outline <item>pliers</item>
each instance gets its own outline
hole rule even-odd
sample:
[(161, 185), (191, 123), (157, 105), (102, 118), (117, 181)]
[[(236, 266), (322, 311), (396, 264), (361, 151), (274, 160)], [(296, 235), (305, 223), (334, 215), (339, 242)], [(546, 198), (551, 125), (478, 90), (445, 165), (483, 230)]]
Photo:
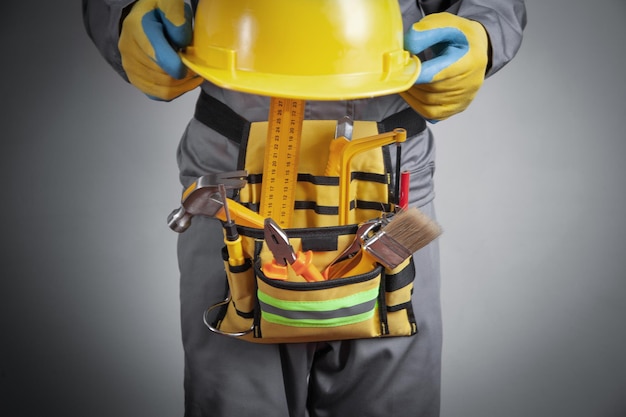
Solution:
[(274, 220), (266, 217), (264, 225), (264, 236), (266, 244), (273, 255), (273, 260), (263, 265), (263, 272), (268, 278), (284, 280), (288, 279), (288, 274), (287, 265), (290, 265), (297, 275), (301, 276), (308, 281), (323, 281), (324, 278), (320, 272), (312, 263), (313, 252), (309, 251), (303, 252), (299, 251), (296, 253), (290, 243), (287, 235)]

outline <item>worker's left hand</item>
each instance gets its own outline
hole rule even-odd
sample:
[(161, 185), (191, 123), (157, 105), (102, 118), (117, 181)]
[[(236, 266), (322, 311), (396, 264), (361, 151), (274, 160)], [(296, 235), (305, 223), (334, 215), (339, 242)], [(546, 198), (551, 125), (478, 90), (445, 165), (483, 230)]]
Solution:
[(489, 57), (489, 42), (487, 32), (480, 23), (445, 12), (428, 15), (413, 25), (405, 36), (404, 43), (405, 49), (416, 55), (428, 49), (432, 51), (433, 57), (422, 62), (421, 72), (414, 86), (402, 93), (402, 97), (419, 113), (428, 120), (433, 122), (445, 119), (466, 109), (476, 95), (484, 80)]

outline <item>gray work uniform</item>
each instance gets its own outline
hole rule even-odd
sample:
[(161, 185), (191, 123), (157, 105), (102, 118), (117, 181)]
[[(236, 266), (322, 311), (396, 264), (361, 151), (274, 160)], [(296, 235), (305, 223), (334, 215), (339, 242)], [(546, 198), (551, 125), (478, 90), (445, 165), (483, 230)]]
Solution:
[[(437, 242), (432, 243), (415, 254), (416, 275), (413, 302), (419, 332), (416, 336), (321, 343), (269, 345), (254, 344), (211, 333), (203, 324), (202, 315), (206, 308), (222, 299), (226, 291), (221, 250), (223, 243), (221, 223), (197, 216), (187, 231), (180, 235), (178, 246), (182, 332), (185, 355), (185, 417), (236, 417), (259, 416), (283, 417), (324, 416), (420, 416), (435, 417), (439, 415), (442, 330), (440, 307), (440, 280)], [(520, 44), (525, 20), (524, 0), (499, 0), (429, 1), (399, 0), (406, 29), (425, 14), (446, 10), (483, 23), (489, 34), (492, 50), (488, 75), (495, 73), (514, 56)], [(239, 151), (236, 143), (194, 118), (189, 123), (180, 142), (177, 157), (182, 185), (186, 187), (197, 177), (207, 173), (236, 170)], [(408, 139), (402, 150), (402, 169), (411, 172), (410, 204), (418, 206), (433, 218), (435, 149), (431, 131), (427, 129)], [(130, 0), (83, 0), (83, 10), (87, 31), (107, 61), (125, 78), (117, 48), (120, 16)], [(334, 120), (349, 115), (352, 119), (379, 121), (408, 107), (398, 94), (370, 99), (329, 102), (307, 101), (305, 119)], [(203, 91), (225, 104), (250, 122), (267, 120), (269, 98), (225, 90), (206, 81), (202, 86)]]

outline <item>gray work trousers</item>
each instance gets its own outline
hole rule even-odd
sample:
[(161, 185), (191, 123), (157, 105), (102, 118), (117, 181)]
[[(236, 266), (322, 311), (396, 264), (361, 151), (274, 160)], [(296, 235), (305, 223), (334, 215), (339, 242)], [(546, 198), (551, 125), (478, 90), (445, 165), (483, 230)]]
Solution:
[[(438, 417), (439, 413), (442, 332), (440, 306), (439, 252), (436, 241), (417, 252), (414, 258), (417, 270), (413, 298), (414, 309), (419, 332), (415, 336), (315, 343), (281, 344), (268, 345), (251, 343), (212, 333), (205, 327), (202, 317), (207, 307), (223, 299), (226, 292), (226, 283), (221, 252), (223, 244), (222, 229), (219, 221), (198, 216), (193, 218), (191, 227), (179, 237), (178, 252), (181, 277), (180, 286), (182, 333), (185, 356), (185, 417), (369, 417)], [(238, 146), (193, 119), (181, 141), (178, 157), (183, 185), (187, 185), (194, 177), (210, 172), (236, 170)], [(431, 217), (435, 216), (432, 200), (423, 205), (414, 197), (410, 203), (418, 206)], [(411, 158), (410, 140), (403, 152), (408, 165), (414, 160), (423, 165), (424, 157)], [(424, 172), (421, 166), (406, 166), (402, 168)], [(412, 197), (424, 195), (424, 190), (412, 190)]]

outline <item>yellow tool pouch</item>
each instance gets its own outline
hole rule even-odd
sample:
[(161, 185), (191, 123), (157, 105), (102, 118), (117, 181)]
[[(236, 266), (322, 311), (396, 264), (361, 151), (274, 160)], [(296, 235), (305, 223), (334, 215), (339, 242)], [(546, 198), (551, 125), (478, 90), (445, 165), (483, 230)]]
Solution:
[[(211, 331), (259, 343), (281, 343), (319, 341), (413, 335), (417, 332), (411, 301), (415, 268), (411, 257), (392, 270), (375, 263), (350, 270), (340, 277), (324, 281), (308, 282), (290, 270), (286, 279), (269, 278), (263, 268), (272, 261), (273, 255), (265, 243), (263, 229), (238, 226), (245, 258), (244, 265), (230, 266), (225, 248), (223, 254), (229, 293), (224, 301), (208, 308), (204, 321)], [(284, 229), (295, 252), (313, 252), (312, 263), (321, 272), (356, 239), (359, 224), (381, 217), (395, 209), (390, 200), (391, 179), (390, 162), (384, 148), (378, 147), (358, 154), (351, 160), (348, 195), (340, 195), (338, 175), (327, 175), (337, 121), (305, 121), (303, 125), (292, 226)], [(248, 183), (238, 194), (239, 203), (255, 211), (259, 211), (261, 186), (263, 179), (263, 157), (267, 134), (267, 122), (251, 123), (248, 139), (241, 145), (240, 168), (248, 171)], [(378, 134), (377, 122), (355, 122), (353, 130), (353, 141)], [(347, 225), (338, 225), (340, 198), (348, 199)]]

